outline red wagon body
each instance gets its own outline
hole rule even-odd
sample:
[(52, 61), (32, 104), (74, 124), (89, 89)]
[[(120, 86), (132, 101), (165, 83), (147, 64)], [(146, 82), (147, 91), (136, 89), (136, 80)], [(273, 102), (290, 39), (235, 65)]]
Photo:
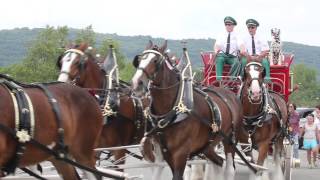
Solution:
[[(240, 87), (241, 83), (241, 79), (237, 77), (233, 77), (229, 76), (230, 65), (225, 64), (224, 68), (223, 73), (222, 81), (216, 81), (215, 58), (213, 52), (201, 52), (201, 56), (203, 61), (204, 66), (203, 71), (203, 77), (202, 84), (205, 86), (223, 86), (229, 88), (237, 93)], [(288, 101), (289, 96), (293, 91), (293, 75), (290, 71), (290, 67), (293, 61), (294, 55), (292, 54), (284, 54), (284, 63), (281, 65), (273, 65), (270, 67), (271, 79), (272, 83), (268, 84), (269, 89), (283, 95), (286, 101)]]

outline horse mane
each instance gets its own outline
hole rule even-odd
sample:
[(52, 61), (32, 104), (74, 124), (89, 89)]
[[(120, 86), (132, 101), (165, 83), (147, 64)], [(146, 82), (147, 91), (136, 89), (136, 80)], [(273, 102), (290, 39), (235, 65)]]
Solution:
[[(20, 82), (5, 74), (1, 74), (0, 72), (0, 78), (4, 79), (8, 81), (10, 81), (24, 88), (30, 88), (39, 87), (36, 85), (41, 83), (28, 83)], [(42, 82), (41, 84), (49, 85), (54, 84), (59, 84), (64, 82), (55, 81), (51, 81), (53, 82), (44, 82), (44, 83)], [(0, 81), (1, 83), (1, 79)]]

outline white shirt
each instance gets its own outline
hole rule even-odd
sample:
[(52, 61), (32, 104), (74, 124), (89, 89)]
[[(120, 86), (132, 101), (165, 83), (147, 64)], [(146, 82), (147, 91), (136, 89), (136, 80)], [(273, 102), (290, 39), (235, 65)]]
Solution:
[(320, 127), (320, 116), (316, 114), (318, 113), (315, 111), (314, 110), (312, 114), (314, 115), (314, 124), (316, 124), (319, 129)]
[[(230, 44), (229, 54), (236, 56), (239, 49), (241, 43), (239, 43), (240, 38), (238, 38), (238, 34), (233, 31), (234, 32), (230, 32)], [(216, 50), (217, 48), (222, 50), (224, 52), (219, 52), (221, 53), (225, 53), (226, 51), (227, 45), (227, 41), (229, 33), (229, 32), (225, 31), (223, 34), (219, 35), (217, 39), (216, 40), (214, 48), (216, 52)]]
[[(256, 55), (260, 55), (262, 51), (264, 51), (269, 50), (269, 46), (267, 42), (268, 41), (264, 39), (259, 35), (255, 34), (254, 37), (255, 47)], [(243, 38), (243, 42), (244, 46), (249, 54), (252, 55), (253, 55), (252, 50), (252, 37), (248, 32)]]

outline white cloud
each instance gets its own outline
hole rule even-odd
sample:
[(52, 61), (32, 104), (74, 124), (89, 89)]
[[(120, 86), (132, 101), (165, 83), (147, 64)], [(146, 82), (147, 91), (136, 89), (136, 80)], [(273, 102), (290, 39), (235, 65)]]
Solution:
[(237, 30), (241, 32), (246, 32), (245, 21), (248, 18), (256, 18), (261, 24), (259, 31), (264, 34), (269, 38), (271, 28), (276, 27), (280, 28), (282, 32), (282, 40), (308, 44), (313, 45), (320, 45), (320, 39), (318, 35), (320, 31), (320, 23), (318, 23), (314, 14), (318, 11), (319, 2), (315, 0), (299, 1), (301, 0), (227, 0), (223, 1), (217, 0), (164, 0), (160, 1), (152, 0), (86, 0), (30, 0), (26, 1), (22, 0), (11, 0), (2, 2), (0, 9), (0, 15), (3, 19), (0, 23), (0, 28), (5, 29), (19, 27), (43, 27), (47, 25), (58, 26), (68, 25), (68, 27), (83, 28), (91, 24), (94, 26), (95, 31), (106, 33), (116, 33), (122, 35), (151, 35), (157, 37), (161, 37), (174, 39), (193, 38), (216, 38), (216, 34), (223, 30), (223, 18), (228, 15), (233, 16), (238, 22)]

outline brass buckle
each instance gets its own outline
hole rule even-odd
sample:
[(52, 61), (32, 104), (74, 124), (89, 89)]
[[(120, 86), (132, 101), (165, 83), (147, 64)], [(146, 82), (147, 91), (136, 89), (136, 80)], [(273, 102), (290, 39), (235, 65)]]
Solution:
[(211, 126), (213, 132), (215, 133), (219, 131), (219, 128), (215, 122), (213, 122)]
[(159, 120), (157, 124), (160, 129), (161, 127), (161, 129), (166, 127), (169, 123), (169, 121), (168, 121), (162, 125), (161, 126), (162, 122), (166, 119), (163, 119)]

